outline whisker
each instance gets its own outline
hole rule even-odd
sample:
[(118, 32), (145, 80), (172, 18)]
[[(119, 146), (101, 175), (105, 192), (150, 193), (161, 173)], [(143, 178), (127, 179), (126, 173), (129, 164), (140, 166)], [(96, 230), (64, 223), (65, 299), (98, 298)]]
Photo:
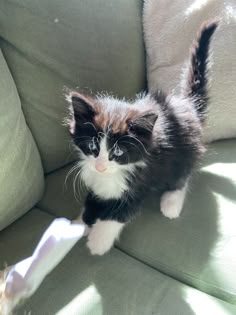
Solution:
[[(66, 176), (64, 184), (67, 190), (67, 183), (68, 179), (72, 173), (74, 173), (73, 180), (73, 193), (75, 198), (77, 202), (81, 202), (82, 198), (82, 194), (84, 193), (84, 184), (81, 179), (80, 174), (81, 176), (82, 169), (80, 163), (78, 162), (70, 169)], [(78, 172), (75, 171), (79, 170), (78, 171)]]
[(74, 178), (73, 185), (73, 190), (75, 198), (78, 202), (81, 202), (82, 197), (81, 196), (80, 192), (82, 192), (82, 184), (83, 184), (81, 180), (80, 176), (82, 169), (80, 169), (77, 173)]
[(86, 125), (87, 124), (92, 126), (96, 132), (97, 134), (97, 129), (93, 123), (91, 122), (90, 122), (83, 123)]
[(76, 153), (77, 151), (73, 142), (72, 141), (69, 145), (69, 149), (70, 153), (68, 155), (66, 159), (66, 162), (68, 162), (72, 155)]
[(65, 178), (64, 184), (67, 190), (67, 183), (68, 179), (73, 172), (79, 168), (80, 168), (80, 167), (79, 163), (77, 163), (74, 165), (73, 166), (68, 172)]
[(80, 188), (79, 186), (80, 180), (78, 184), (77, 182), (79, 178), (79, 176), (81, 172), (82, 171), (78, 171), (74, 179), (73, 186), (74, 194), (77, 201), (80, 201)]
[[(136, 145), (135, 144), (128, 141), (123, 141), (123, 143), (127, 143), (134, 146), (141, 154), (143, 159), (144, 157), (142, 151), (141, 152), (140, 148), (136, 147), (138, 146)], [(145, 152), (146, 152), (146, 151), (145, 150)]]
[(147, 155), (151, 155), (150, 154), (147, 150), (143, 143), (137, 138), (133, 136), (129, 135), (126, 135), (126, 136), (134, 139), (139, 143), (140, 143), (144, 150), (147, 154)]
[(123, 138), (129, 137), (134, 139), (139, 143), (140, 143), (144, 150), (149, 156), (150, 154), (145, 147), (141, 141), (135, 137), (130, 135), (124, 135), (120, 137), (119, 137), (117, 141), (119, 141)]
[[(87, 142), (90, 142), (92, 140), (84, 140), (78, 143), (80, 144), (80, 145)], [(92, 139), (92, 137), (89, 138)]]

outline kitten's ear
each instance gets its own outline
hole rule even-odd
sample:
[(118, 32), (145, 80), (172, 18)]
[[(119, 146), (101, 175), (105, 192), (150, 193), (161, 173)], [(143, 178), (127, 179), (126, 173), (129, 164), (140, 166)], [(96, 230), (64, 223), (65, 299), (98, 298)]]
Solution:
[(95, 115), (94, 104), (92, 99), (79, 93), (75, 92), (71, 92), (68, 98), (71, 105), (70, 110), (70, 116), (69, 127), (71, 134), (75, 134), (75, 130), (76, 124), (87, 122), (91, 122), (94, 118)]
[(152, 134), (153, 128), (155, 124), (158, 117), (157, 113), (152, 112), (148, 112), (150, 113), (147, 113), (137, 117), (134, 119), (128, 122), (128, 128), (130, 132), (140, 136), (149, 136)]

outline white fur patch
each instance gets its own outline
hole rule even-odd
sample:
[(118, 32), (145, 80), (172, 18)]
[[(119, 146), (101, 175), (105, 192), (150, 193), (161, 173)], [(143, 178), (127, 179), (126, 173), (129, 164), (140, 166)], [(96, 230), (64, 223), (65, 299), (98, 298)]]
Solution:
[(168, 191), (163, 194), (161, 198), (160, 209), (164, 216), (170, 219), (173, 219), (179, 217), (180, 213), (181, 213), (186, 193), (187, 187), (187, 183), (182, 189), (173, 191)]
[[(109, 161), (108, 157), (109, 155), (106, 144), (106, 137), (104, 137), (100, 144), (100, 152), (98, 157), (96, 159), (93, 155), (87, 156), (81, 153), (82, 160), (80, 163), (82, 167), (81, 177), (87, 187), (91, 189), (96, 195), (103, 199), (116, 199), (120, 198), (124, 191), (128, 190), (127, 179), (130, 175), (135, 170), (136, 166), (145, 167), (145, 162), (132, 163), (125, 165), (121, 165), (114, 161)], [(106, 167), (106, 171), (102, 172), (97, 171), (95, 166), (97, 159), (101, 159)]]
[(97, 220), (95, 224), (92, 227), (88, 236), (88, 240), (87, 245), (92, 255), (102, 255), (109, 251), (113, 245), (116, 239), (118, 238), (121, 231), (124, 226), (124, 223), (120, 223), (116, 221), (108, 220), (103, 221), (101, 220)]

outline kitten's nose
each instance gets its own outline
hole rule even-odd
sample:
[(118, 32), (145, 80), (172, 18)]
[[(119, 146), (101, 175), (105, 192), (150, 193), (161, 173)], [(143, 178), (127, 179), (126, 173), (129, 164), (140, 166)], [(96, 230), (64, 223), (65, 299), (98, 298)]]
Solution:
[(105, 162), (98, 159), (95, 164), (95, 167), (98, 172), (102, 173), (106, 171), (107, 167), (105, 163), (103, 163)]

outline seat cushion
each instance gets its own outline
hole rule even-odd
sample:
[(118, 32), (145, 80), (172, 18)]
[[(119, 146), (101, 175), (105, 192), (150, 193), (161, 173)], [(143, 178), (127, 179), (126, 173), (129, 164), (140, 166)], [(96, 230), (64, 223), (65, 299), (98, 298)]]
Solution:
[[(236, 314), (236, 307), (193, 289), (166, 276), (114, 248), (109, 254), (102, 257), (91, 256), (81, 240), (66, 257), (46, 279), (31, 299), (17, 311), (17, 314), (49, 315), (53, 314), (62, 315), (119, 315), (130, 314), (141, 315), (145, 314), (166, 315), (178, 314), (183, 315), (206, 315), (210, 314), (225, 315)], [(30, 255), (40, 236), (54, 217), (35, 209), (0, 233), (0, 262), (1, 268), (6, 261), (11, 264)]]
[(127, 253), (165, 273), (183, 282), (231, 303), (236, 304), (236, 181), (236, 140), (231, 140), (216, 143), (210, 148), (202, 164), (200, 172), (193, 178), (181, 216), (177, 219), (170, 220), (162, 216), (159, 210), (159, 202), (154, 193), (144, 202), (142, 214), (127, 227), (121, 237), (118, 247)]
[(66, 88), (77, 88), (86, 93), (101, 91), (110, 91), (117, 95), (130, 97), (134, 95), (145, 87), (145, 63), (142, 33), (141, 12), (142, 0), (118, 0), (111, 3), (105, 0), (96, 0), (92, 2), (72, 0), (66, 2), (62, 0), (20, 0), (3, 0), (1, 4), (0, 17), (0, 35), (3, 39), (2, 46), (20, 94), (25, 115), (39, 149), (46, 172), (52, 171), (68, 163), (73, 157), (69, 149), (69, 139), (66, 129), (62, 127), (62, 122), (67, 114), (67, 107), (65, 99)]
[(31, 133), (26, 123), (21, 107), (20, 101), (16, 87), (4, 58), (0, 49), (0, 230), (4, 228), (31, 208), (42, 196), (44, 186), (43, 169), (38, 151)]
[[(170, 220), (163, 217), (159, 211), (159, 200), (154, 193), (144, 200), (142, 208), (142, 214), (126, 227), (121, 236), (118, 248), (141, 261), (185, 283), (231, 303), (236, 303), (236, 235), (235, 231), (236, 213), (236, 140), (224, 140), (211, 145), (203, 160), (199, 171), (193, 178), (181, 216), (175, 220)], [(65, 179), (72, 165), (53, 173), (46, 177), (46, 193), (40, 204), (41, 208), (58, 216), (65, 216), (69, 218), (75, 218), (80, 212), (83, 204), (84, 194), (77, 195), (78, 202), (74, 197), (73, 184), (73, 175), (69, 176), (65, 187)]]

